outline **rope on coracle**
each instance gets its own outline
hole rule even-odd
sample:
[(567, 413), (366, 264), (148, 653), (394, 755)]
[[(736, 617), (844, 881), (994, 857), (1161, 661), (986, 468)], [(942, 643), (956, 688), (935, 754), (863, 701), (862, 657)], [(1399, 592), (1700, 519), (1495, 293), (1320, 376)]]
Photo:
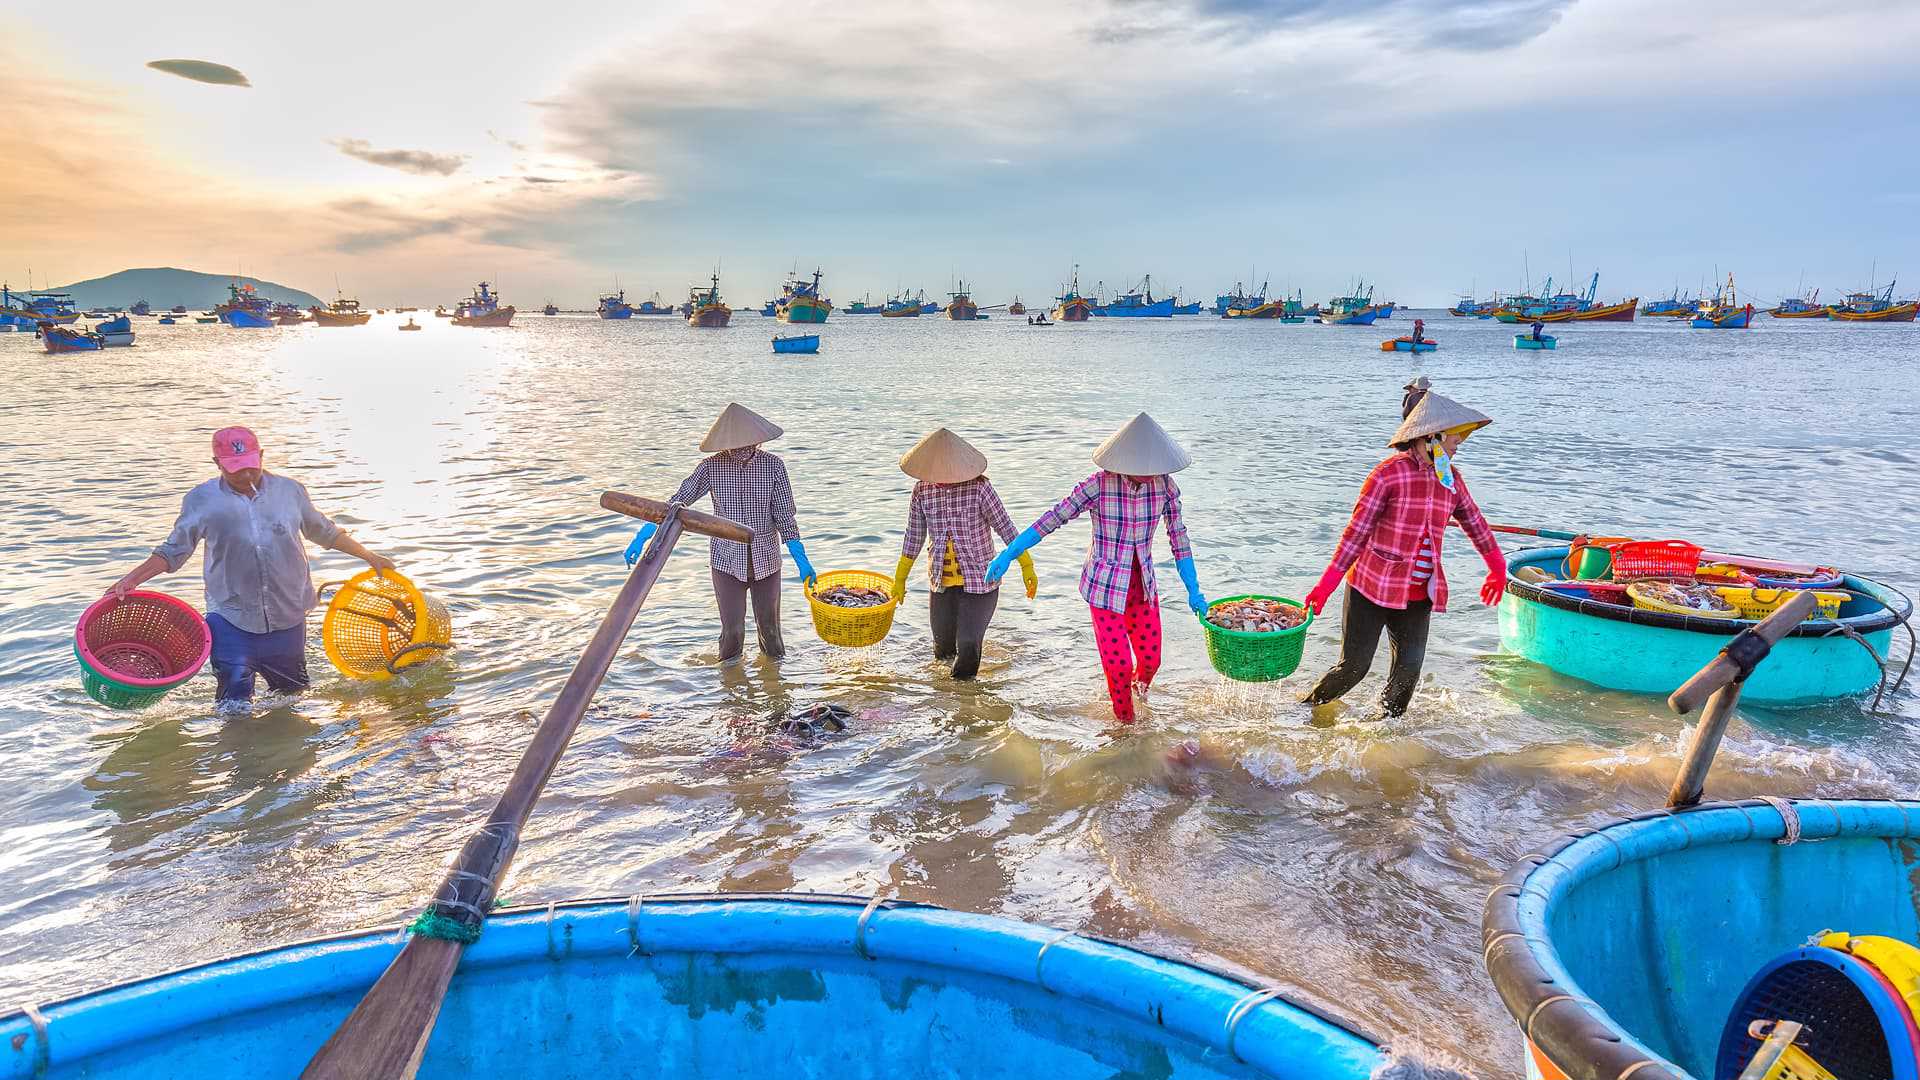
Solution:
[(889, 889), (882, 884), (875, 892), (861, 913), (856, 924), (854, 943), (855, 952), (863, 959), (871, 960), (875, 959), (866, 947), (866, 937), (869, 921), (875, 910), (881, 907), (889, 898)]
[(1269, 987), (1250, 992), (1237, 1000), (1229, 1010), (1225, 1019), (1225, 1048), (1229, 1056), (1236, 1061), (1242, 1061), (1235, 1049), (1234, 1043), (1238, 1025), (1247, 1015), (1260, 1005), (1281, 995), (1282, 991), (1277, 988)]
[(21, 1010), (27, 1019), (33, 1031), (35, 1042), (34, 1061), (32, 1075), (36, 1077), (44, 1076), (50, 1068), (50, 1036), (48, 1022), (38, 1007), (31, 1003), (21, 1005)]
[(1759, 796), (1760, 800), (1766, 803), (1778, 812), (1783, 821), (1784, 835), (1773, 842), (1780, 845), (1791, 845), (1800, 841), (1802, 832), (1801, 822), (1796, 808), (1790, 800), (1775, 796)]

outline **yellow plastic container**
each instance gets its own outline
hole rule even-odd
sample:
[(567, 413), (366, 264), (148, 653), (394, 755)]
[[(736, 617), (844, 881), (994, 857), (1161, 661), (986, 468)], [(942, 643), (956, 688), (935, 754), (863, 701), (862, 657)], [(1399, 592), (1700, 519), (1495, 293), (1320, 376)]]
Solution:
[[(897, 606), (892, 594), (894, 579), (889, 575), (864, 570), (838, 570), (818, 574), (813, 584), (805, 587), (816, 632), (823, 641), (839, 647), (860, 648), (877, 644), (889, 633)], [(866, 608), (845, 608), (825, 603), (816, 597), (817, 592), (838, 585), (876, 589), (889, 598), (884, 604)]]
[(329, 602), (322, 624), (322, 643), (328, 659), (347, 678), (385, 680), (407, 667), (433, 659), (451, 647), (451, 618), (444, 604), (420, 591), (408, 578), (394, 570), (385, 571), (383, 577), (370, 568), (341, 585)]
[[(1764, 619), (1802, 590), (1755, 587), (1720, 587), (1715, 590), (1738, 609), (1739, 618), (1751, 620)], [(1816, 590), (1816, 612), (1808, 618), (1836, 619), (1842, 605), (1851, 598), (1849, 593), (1821, 590)]]
[(1723, 610), (1702, 610), (1669, 603), (1653, 595), (1648, 583), (1636, 582), (1626, 585), (1626, 592), (1636, 608), (1669, 614), (1708, 619), (1736, 619), (1741, 617), (1737, 609), (1731, 606)]

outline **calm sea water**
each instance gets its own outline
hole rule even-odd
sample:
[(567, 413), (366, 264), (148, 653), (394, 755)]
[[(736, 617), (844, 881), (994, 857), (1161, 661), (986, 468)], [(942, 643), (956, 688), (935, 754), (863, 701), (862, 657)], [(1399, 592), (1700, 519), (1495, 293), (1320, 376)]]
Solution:
[[(522, 317), (511, 330), (369, 327), (242, 332), (140, 320), (137, 347), (81, 357), (48, 357), (28, 335), (1, 336), (0, 552), (10, 572), (0, 600), (0, 1001), (37, 1001), (226, 954), (409, 917), (492, 799), (618, 586), (631, 522), (597, 508), (606, 487), (664, 498), (693, 466), (705, 426), (732, 399), (779, 421), (810, 555), (820, 569), (894, 566), (910, 487), (896, 458), (931, 427), (948, 425), (980, 445), (1015, 519), (1029, 521), (1089, 472), (1091, 448), (1136, 410), (1151, 410), (1196, 460), (1180, 478), (1205, 589), (1302, 594), (1320, 572), (1415, 373), (1496, 418), (1459, 459), (1491, 519), (1665, 537), (1842, 566), (1914, 590), (1920, 328), (1765, 322), (1749, 333), (1693, 331), (1668, 321), (1565, 329), (1557, 353), (1515, 353), (1509, 327), (1429, 313), (1443, 351), (1418, 358), (1379, 353), (1375, 330), (1182, 319), (1029, 328), (1018, 318), (971, 324), (836, 316), (817, 358), (770, 356), (771, 321), (745, 314), (726, 332), (694, 332), (677, 321)], [(719, 666), (703, 542), (688, 539), (674, 557), (535, 814), (503, 895), (510, 902), (685, 889), (874, 891), (1076, 928), (1242, 969), (1386, 1034), (1454, 1050), (1489, 1075), (1519, 1074), (1519, 1040), (1478, 964), (1479, 902), (1509, 864), (1557, 831), (1660, 805), (1687, 728), (1656, 699), (1600, 691), (1501, 654), (1493, 614), (1471, 599), (1483, 571), (1457, 533), (1446, 551), (1456, 610), (1437, 617), (1426, 677), (1406, 718), (1370, 720), (1382, 670), (1321, 721), (1294, 700), (1336, 656), (1337, 612), (1314, 631), (1301, 673), (1277, 686), (1239, 686), (1213, 674), (1192, 620), (1168, 618), (1167, 665), (1135, 730), (1113, 729), (1077, 581), (1087, 526), (1077, 523), (1035, 550), (1042, 594), (1003, 599), (978, 683), (955, 684), (931, 661), (920, 578), (889, 640), (869, 651), (834, 650), (814, 638), (796, 587), (785, 594), (786, 660)], [(208, 475), (207, 434), (231, 422), (257, 428), (277, 468), (454, 610), (459, 650), (449, 661), (382, 685), (343, 681), (312, 644), (313, 692), (231, 717), (210, 712), (210, 674), (143, 713), (105, 711), (82, 696), (69, 646), (78, 612), (165, 535), (184, 491)], [(1709, 794), (1911, 796), (1920, 759), (1915, 695), (1902, 692), (1879, 717), (1855, 703), (1741, 714), (1721, 754)], [(770, 714), (826, 700), (860, 711), (850, 736), (813, 748), (760, 738)], [(198, 564), (155, 585), (200, 603)], [(316, 578), (344, 579), (358, 564), (321, 551)]]

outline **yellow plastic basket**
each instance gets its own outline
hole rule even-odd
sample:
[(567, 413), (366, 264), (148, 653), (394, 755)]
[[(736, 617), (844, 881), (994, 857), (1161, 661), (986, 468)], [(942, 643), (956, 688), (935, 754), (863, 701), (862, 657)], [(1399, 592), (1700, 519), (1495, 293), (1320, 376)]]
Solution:
[(1679, 615), (1707, 619), (1735, 619), (1740, 617), (1739, 612), (1731, 607), (1724, 610), (1702, 610), (1669, 603), (1652, 595), (1647, 583), (1635, 582), (1626, 585), (1626, 592), (1636, 608), (1674, 615)]
[(422, 593), (406, 576), (390, 569), (382, 576), (370, 569), (341, 584), (328, 605), (322, 624), (322, 643), (327, 657), (344, 676), (357, 679), (386, 680), (403, 668), (435, 658), (451, 646), (451, 619), (444, 604)]
[[(1800, 591), (1788, 588), (1740, 587), (1720, 587), (1716, 591), (1738, 609), (1739, 618), (1758, 621), (1771, 614)], [(1852, 597), (1848, 593), (1822, 590), (1815, 590), (1816, 612), (1807, 618), (1836, 619), (1841, 606)]]
[[(897, 604), (892, 597), (893, 580), (891, 576), (863, 570), (838, 570), (818, 574), (813, 585), (805, 587), (816, 632), (823, 641), (839, 647), (858, 648), (874, 645), (884, 639), (890, 631)], [(816, 596), (816, 592), (837, 585), (877, 589), (890, 597), (885, 604), (866, 608), (844, 608), (822, 602)]]

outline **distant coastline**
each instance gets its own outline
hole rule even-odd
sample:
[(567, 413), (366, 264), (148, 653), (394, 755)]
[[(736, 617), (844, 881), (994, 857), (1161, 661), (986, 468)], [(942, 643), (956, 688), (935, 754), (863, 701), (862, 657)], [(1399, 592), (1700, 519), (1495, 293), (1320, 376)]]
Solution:
[(198, 309), (210, 308), (227, 300), (229, 283), (251, 284), (258, 294), (273, 302), (287, 302), (303, 308), (321, 305), (322, 301), (313, 294), (281, 284), (256, 278), (164, 267), (131, 269), (58, 287), (56, 291), (69, 293), (79, 308), (123, 309), (140, 300), (145, 300), (157, 310), (178, 305)]

